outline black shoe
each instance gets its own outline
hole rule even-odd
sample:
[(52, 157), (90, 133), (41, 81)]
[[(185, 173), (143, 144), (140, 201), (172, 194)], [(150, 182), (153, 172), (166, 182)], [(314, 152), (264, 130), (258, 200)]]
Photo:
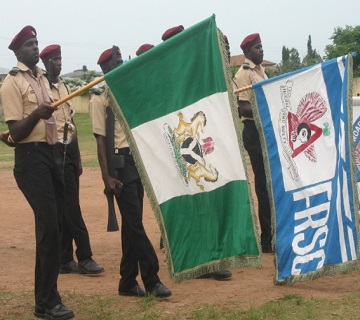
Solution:
[(201, 276), (197, 277), (198, 279), (207, 278), (212, 278), (216, 280), (223, 280), (228, 279), (232, 277), (232, 272), (228, 270), (219, 270), (221, 271), (217, 271), (210, 273), (205, 274)]
[(74, 273), (79, 273), (79, 269), (77, 263), (73, 260), (65, 264), (61, 264), (59, 273), (61, 274)]
[(87, 274), (98, 274), (104, 272), (104, 268), (90, 258), (86, 259), (85, 259), (78, 262), (78, 266), (80, 273)]
[(38, 317), (39, 318), (45, 318), (45, 307), (41, 305), (35, 305), (34, 316)]
[(146, 293), (156, 296), (155, 297), (161, 298), (165, 298), (171, 296), (172, 293), (171, 293), (170, 289), (169, 289), (164, 285), (160, 282), (159, 282), (150, 290)]
[(45, 319), (52, 320), (63, 320), (70, 319), (74, 317), (74, 312), (61, 303), (58, 303), (54, 308), (50, 309), (46, 309), (45, 314)]
[(134, 286), (129, 290), (123, 290), (119, 289), (119, 295), (124, 296), (131, 296), (144, 297), (146, 295), (144, 290), (137, 284)]

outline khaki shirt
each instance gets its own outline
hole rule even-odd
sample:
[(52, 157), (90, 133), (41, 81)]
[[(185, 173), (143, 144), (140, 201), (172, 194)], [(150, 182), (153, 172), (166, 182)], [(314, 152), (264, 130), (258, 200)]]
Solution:
[[(59, 138), (63, 137), (64, 131), (64, 125), (66, 121), (72, 123), (71, 119), (74, 114), (72, 105), (71, 100), (68, 100), (68, 101), (60, 105), (54, 113), (55, 119), (56, 117), (57, 129)], [(52, 85), (52, 91), (54, 102), (55, 102), (69, 95), (69, 93), (66, 87), (65, 81), (62, 79), (60, 77), (58, 83)]]
[[(38, 103), (36, 95), (29, 82), (25, 78), (23, 74), (25, 72), (29, 73), (36, 79), (41, 93), (40, 78), (43, 78), (45, 86), (48, 92), (50, 98), (52, 98), (52, 93), (47, 79), (45, 78), (43, 70), (36, 66), (36, 71), (37, 77), (35, 78), (32, 74), (30, 70), (25, 64), (18, 62), (16, 67), (20, 69), (20, 71), (13, 75), (8, 74), (4, 80), (1, 90), (1, 96), (5, 121), (6, 122), (14, 120), (17, 121), (21, 120), (27, 117), (38, 107)], [(46, 135), (45, 119), (40, 119), (33, 129), (29, 136), (18, 143), (39, 142), (47, 142)]]
[[(92, 123), (93, 129), (93, 133), (99, 135), (106, 137), (106, 108), (109, 104), (106, 97), (106, 95), (104, 92), (100, 94), (93, 94), (90, 101), (90, 116)], [(127, 142), (125, 134), (120, 124), (115, 117), (114, 134), (114, 148), (124, 148), (129, 146)]]
[[(255, 65), (250, 59), (245, 59), (244, 63), (250, 67), (245, 69), (243, 64), (237, 72), (234, 77), (234, 81), (239, 89), (251, 85), (256, 82), (264, 80), (268, 78), (265, 73), (265, 69), (260, 65)], [(237, 98), (241, 101), (247, 101), (251, 102), (253, 95), (253, 90), (246, 90), (239, 93)], [(242, 117), (242, 120), (249, 119), (251, 118), (246, 118)]]

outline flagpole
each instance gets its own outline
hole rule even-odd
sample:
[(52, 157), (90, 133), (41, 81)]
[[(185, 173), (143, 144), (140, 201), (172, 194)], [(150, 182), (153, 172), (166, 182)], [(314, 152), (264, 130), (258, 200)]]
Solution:
[(238, 93), (252, 89), (254, 87), (251, 85), (250, 85), (234, 90), (234, 94), (238, 94)]
[[(97, 84), (103, 81), (104, 81), (104, 76), (102, 76), (90, 82), (86, 85), (80, 88), (61, 99), (53, 103), (52, 106), (53, 107), (55, 108), (60, 105), (67, 101), (91, 88)], [(9, 134), (9, 130), (7, 130), (2, 133), (2, 134), (7, 135)]]
[(61, 99), (52, 104), (52, 105), (54, 108), (69, 100), (78, 95), (89, 89), (99, 83), (103, 81), (104, 81), (104, 76), (102, 76), (92, 81), (86, 85), (73, 92)]

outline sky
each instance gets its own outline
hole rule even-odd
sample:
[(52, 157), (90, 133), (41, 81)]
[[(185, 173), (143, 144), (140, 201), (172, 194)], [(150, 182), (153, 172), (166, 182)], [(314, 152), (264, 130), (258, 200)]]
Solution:
[[(332, 43), (331, 37), (335, 28), (360, 25), (360, 0), (272, 0), (243, 1), (239, 0), (108, 0), (97, 1), (91, 0), (63, 0), (59, 1), (47, 0), (0, 0), (0, 10), (2, 17), (0, 24), (0, 67), (10, 69), (16, 65), (16, 58), (13, 52), (9, 50), (8, 46), (15, 35), (26, 25), (32, 25), (37, 31), (40, 51), (49, 44), (60, 44), (62, 49), (62, 74), (74, 71), (86, 65), (87, 69), (101, 71), (96, 63), (101, 53), (114, 45), (119, 46), (124, 60), (137, 57), (135, 53), (139, 46), (145, 43), (159, 44), (163, 33), (171, 27), (182, 25), (187, 28), (215, 14), (217, 26), (228, 38), (232, 55), (242, 54), (239, 45), (246, 35), (257, 32), (260, 34), (264, 51), (264, 59), (278, 64), (281, 60), (282, 46), (298, 49), (301, 59), (306, 55), (308, 37), (311, 36), (313, 48), (323, 57), (325, 46)], [(43, 68), (41, 60), (38, 65)]]

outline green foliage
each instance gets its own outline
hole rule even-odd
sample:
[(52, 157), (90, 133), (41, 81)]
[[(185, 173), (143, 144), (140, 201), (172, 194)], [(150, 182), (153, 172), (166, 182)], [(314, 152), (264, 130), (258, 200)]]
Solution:
[(316, 51), (316, 49), (312, 49), (311, 37), (309, 34), (307, 45), (307, 54), (304, 58), (302, 62), (302, 67), (304, 67), (312, 65), (319, 63), (323, 61), (321, 57)]
[(333, 34), (330, 38), (333, 42), (333, 43), (325, 47), (325, 59), (330, 59), (345, 55), (351, 52), (355, 52), (358, 54), (353, 58), (354, 77), (360, 77), (360, 56), (359, 58), (360, 50), (360, 25), (355, 27), (347, 26), (344, 28), (339, 27), (335, 28)]
[(297, 70), (301, 68), (302, 66), (300, 59), (299, 53), (297, 49), (293, 48), (289, 50), (287, 47), (283, 46), (282, 53), (282, 60), (279, 64), (280, 75), (281, 74)]

